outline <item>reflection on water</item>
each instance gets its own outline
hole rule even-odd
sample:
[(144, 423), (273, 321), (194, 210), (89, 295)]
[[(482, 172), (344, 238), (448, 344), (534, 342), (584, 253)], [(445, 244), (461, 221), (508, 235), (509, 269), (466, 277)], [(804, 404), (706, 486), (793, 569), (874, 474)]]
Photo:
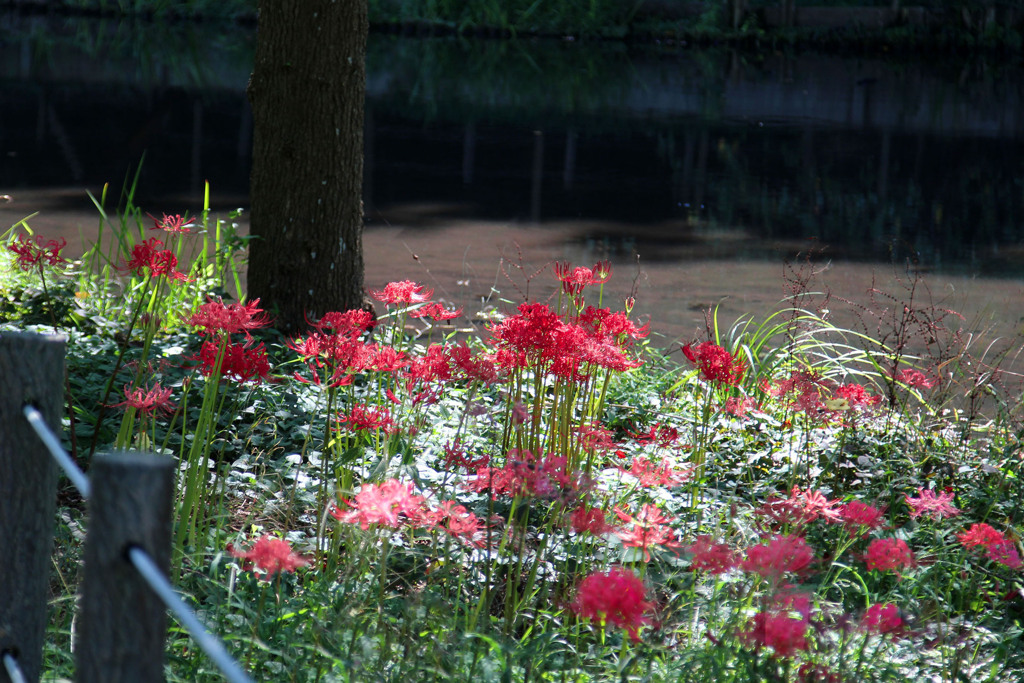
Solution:
[[(1024, 81), (1017, 70), (978, 63), (949, 66), (887, 63), (822, 57), (675, 51), (601, 44), (398, 39), (372, 35), (368, 57), (366, 202), (369, 230), (424, 235), (470, 222), (492, 242), (502, 239), (501, 225), (521, 226), (539, 258), (547, 248), (551, 258), (603, 256), (677, 270), (710, 261), (775, 264), (814, 245), (830, 259), (877, 265), (899, 263), (949, 275), (1019, 277), (1023, 271)], [(227, 209), (247, 203), (251, 123), (245, 93), (254, 42), (252, 31), (235, 26), (167, 27), (0, 16), (0, 192), (16, 200), (0, 207), (3, 228), (35, 210), (73, 239), (96, 226), (84, 189), (96, 192), (105, 181), (117, 187), (145, 153), (137, 201), (151, 213), (197, 210), (204, 180), (212, 182), (215, 206)], [(703, 300), (679, 306), (691, 318)], [(25, 205), (24, 196), (46, 205)], [(452, 258), (450, 247), (435, 258)]]

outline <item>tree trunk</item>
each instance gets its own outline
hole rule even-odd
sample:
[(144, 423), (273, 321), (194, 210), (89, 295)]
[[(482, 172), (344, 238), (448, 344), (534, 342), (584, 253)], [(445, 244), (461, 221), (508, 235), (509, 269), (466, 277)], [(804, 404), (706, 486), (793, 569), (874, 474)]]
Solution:
[(253, 163), (251, 177), (251, 234), (248, 291), (250, 299), (260, 298), (262, 307), (273, 312), (279, 329), (290, 333), (304, 328), (306, 318), (315, 319), (327, 312), (361, 307), (363, 299), (362, 212), (363, 136), (367, 26), (367, 0), (258, 0), (258, 30), (254, 69), (247, 90), (253, 113)]

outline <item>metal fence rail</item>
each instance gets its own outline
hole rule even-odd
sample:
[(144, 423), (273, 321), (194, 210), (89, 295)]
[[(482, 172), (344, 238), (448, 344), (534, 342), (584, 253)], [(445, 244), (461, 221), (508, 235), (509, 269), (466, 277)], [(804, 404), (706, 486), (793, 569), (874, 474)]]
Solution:
[(94, 458), (88, 478), (65, 451), (49, 425), (57, 424), (62, 402), (64, 339), (19, 333), (0, 333), (0, 397), (0, 535), (13, 550), (0, 563), (0, 650), (0, 683), (38, 681), (41, 674), (42, 637), (45, 632), (45, 590), (55, 512), (56, 466), (60, 466), (88, 504), (89, 521), (76, 641), (76, 681), (102, 683), (162, 681), (167, 609), (231, 683), (252, 683), (252, 679), (203, 625), (166, 579), (169, 564), (174, 463), (169, 457), (134, 452), (99, 454)]

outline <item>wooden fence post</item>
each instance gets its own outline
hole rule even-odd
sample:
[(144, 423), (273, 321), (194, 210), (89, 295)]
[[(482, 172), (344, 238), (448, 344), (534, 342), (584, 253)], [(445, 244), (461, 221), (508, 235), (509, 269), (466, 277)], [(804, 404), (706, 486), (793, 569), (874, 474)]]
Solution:
[(76, 680), (80, 683), (151, 683), (164, 680), (164, 647), (166, 631), (166, 606), (147, 584), (127, 558), (127, 550), (133, 546), (142, 548), (165, 574), (170, 562), (174, 465), (171, 458), (148, 453), (123, 452), (96, 455), (90, 469), (91, 491), (79, 620), (76, 635)]
[[(65, 338), (58, 336), (47, 336), (15, 332), (1, 332), (0, 337), (0, 534), (4, 547), (0, 562), (0, 653), (14, 654), (27, 681), (36, 682), (41, 676), (42, 650), (47, 620), (47, 602), (53, 532), (56, 510), (57, 465), (24, 416), (22, 407), (29, 403), (39, 410), (50, 429), (59, 434), (64, 391)], [(9, 679), (4, 668), (0, 666), (0, 683), (7, 683)]]

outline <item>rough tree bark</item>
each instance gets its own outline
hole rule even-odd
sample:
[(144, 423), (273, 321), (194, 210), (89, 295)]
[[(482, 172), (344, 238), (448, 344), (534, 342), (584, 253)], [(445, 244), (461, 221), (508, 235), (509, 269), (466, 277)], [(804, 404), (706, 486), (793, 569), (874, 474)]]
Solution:
[(288, 332), (304, 329), (306, 317), (315, 318), (326, 312), (360, 307), (363, 301), (362, 212), (363, 137), (367, 27), (367, 0), (259, 0), (257, 45), (248, 94), (253, 112), (253, 162), (251, 176), (251, 232), (248, 297), (261, 299), (261, 306), (274, 312), (278, 329)]

